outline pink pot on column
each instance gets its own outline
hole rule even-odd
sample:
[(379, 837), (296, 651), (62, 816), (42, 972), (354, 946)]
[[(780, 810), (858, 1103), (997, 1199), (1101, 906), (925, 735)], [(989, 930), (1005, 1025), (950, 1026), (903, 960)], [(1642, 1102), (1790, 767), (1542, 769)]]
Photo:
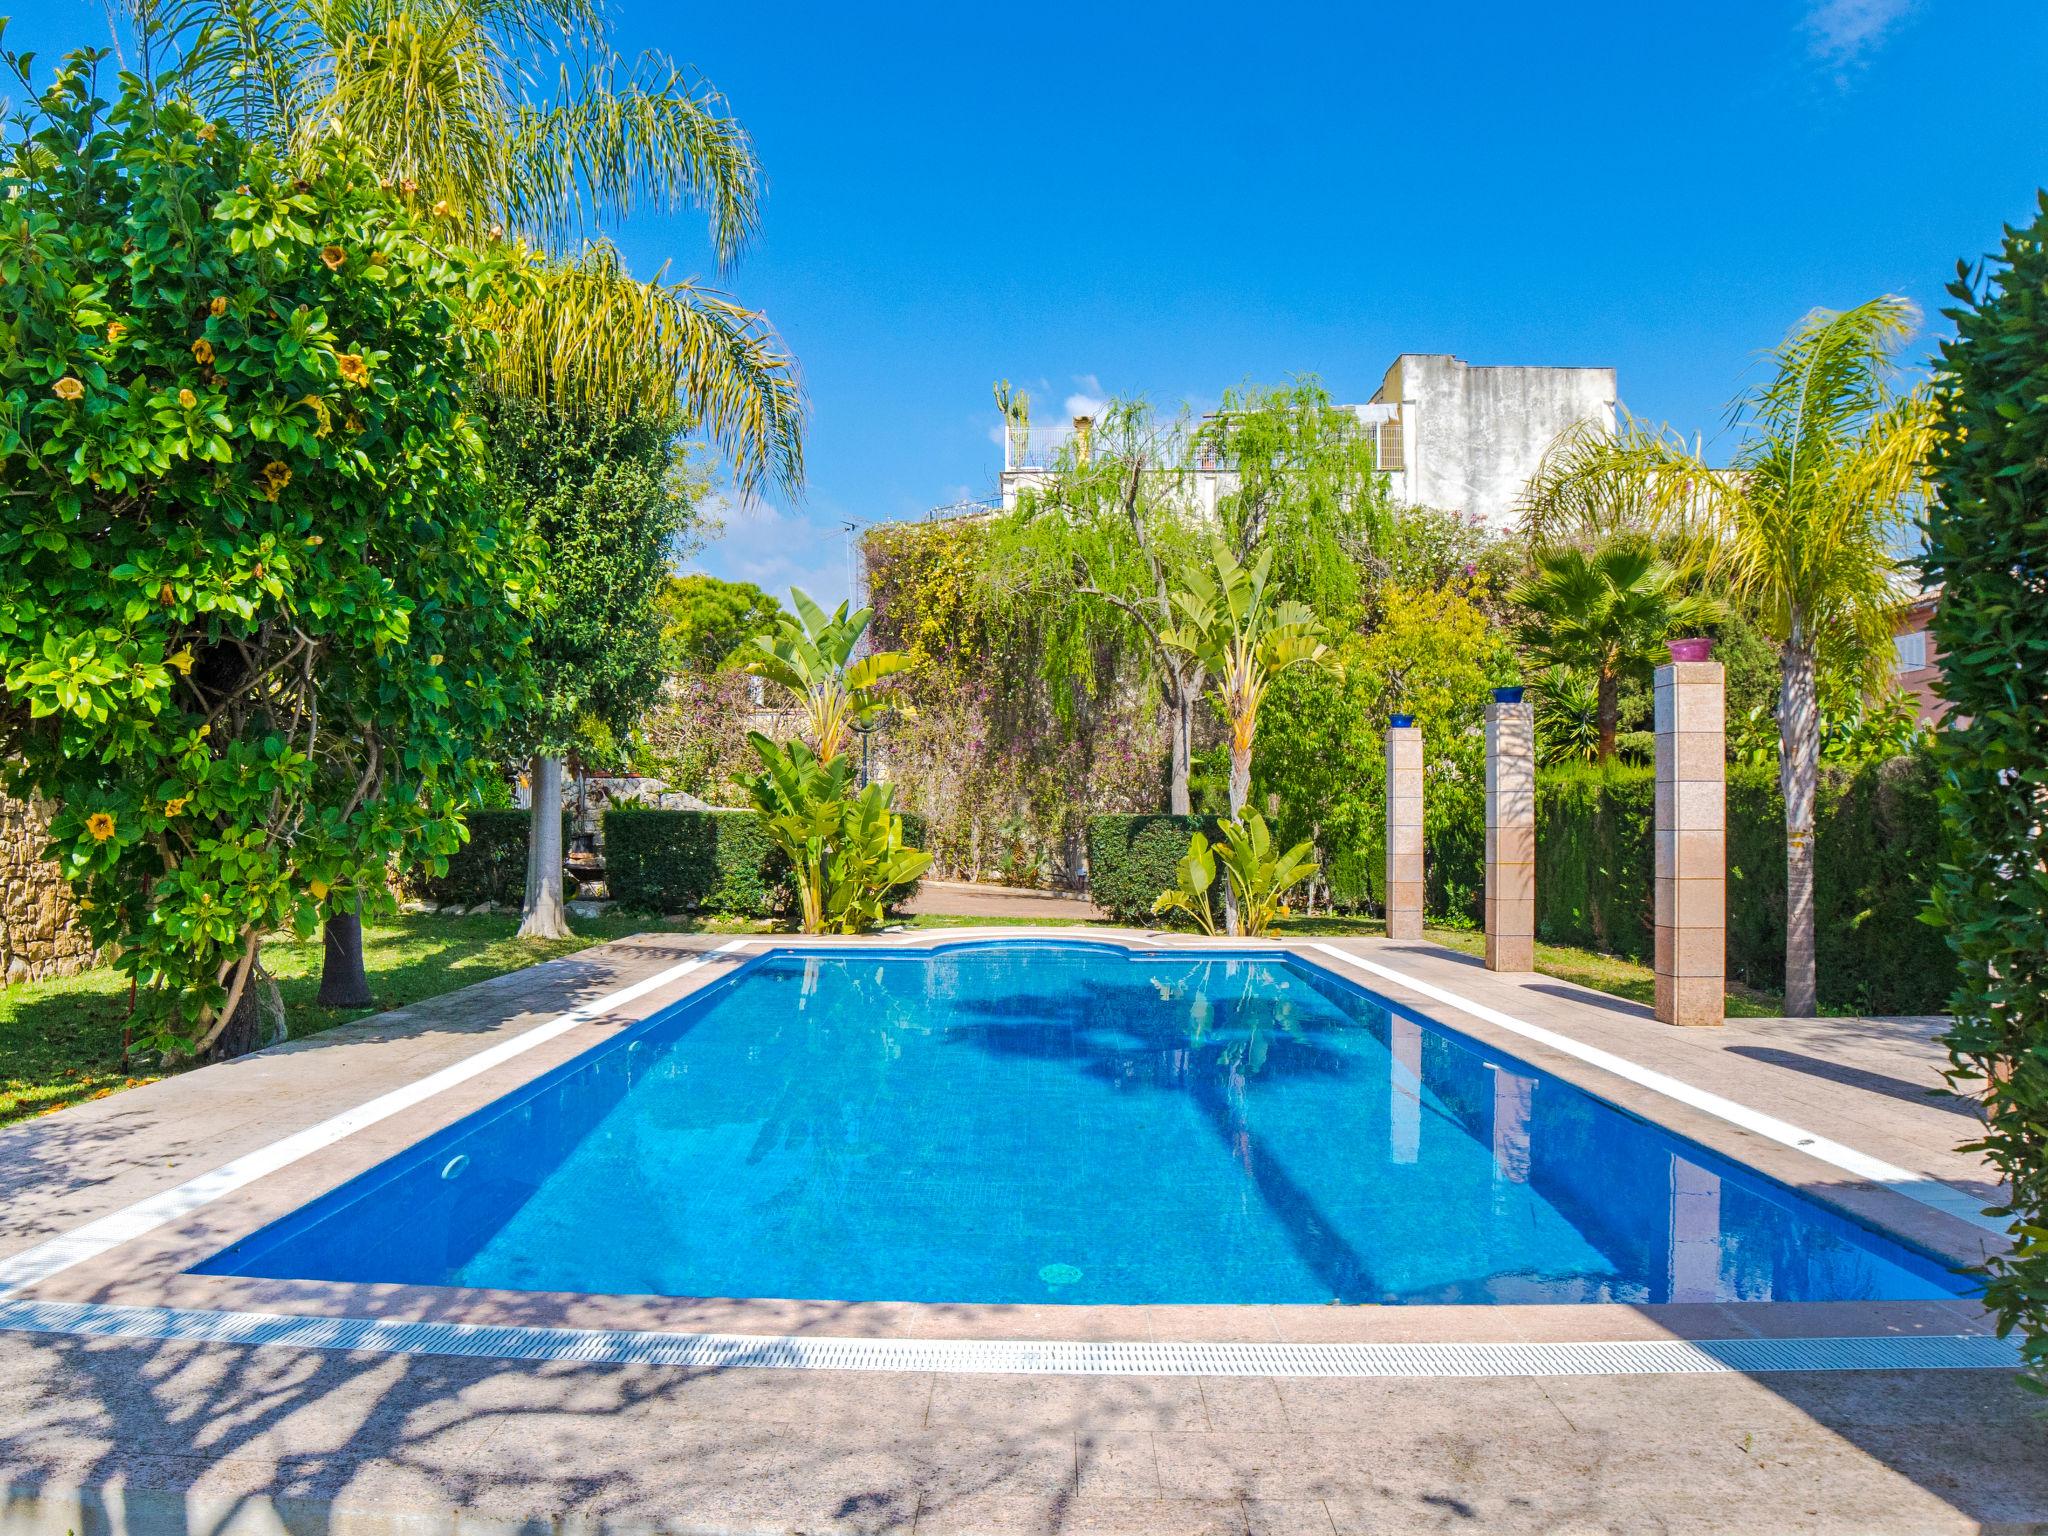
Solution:
[(1713, 641), (1709, 638), (1687, 638), (1666, 641), (1672, 662), (1704, 662), (1711, 659)]

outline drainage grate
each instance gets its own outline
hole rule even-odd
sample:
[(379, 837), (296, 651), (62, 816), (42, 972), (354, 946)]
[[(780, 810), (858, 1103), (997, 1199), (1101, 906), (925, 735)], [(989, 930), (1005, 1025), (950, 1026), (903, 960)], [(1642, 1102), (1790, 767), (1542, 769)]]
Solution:
[(1669, 1374), (2014, 1369), (2022, 1361), (2016, 1341), (1973, 1335), (1898, 1337), (1560, 1343), (1376, 1344), (1182, 1343), (876, 1339), (676, 1333), (495, 1326), (450, 1322), (299, 1316), (15, 1300), (0, 1302), (0, 1330), (94, 1338), (201, 1342), (487, 1359), (754, 1369), (1074, 1375), (1450, 1378)]

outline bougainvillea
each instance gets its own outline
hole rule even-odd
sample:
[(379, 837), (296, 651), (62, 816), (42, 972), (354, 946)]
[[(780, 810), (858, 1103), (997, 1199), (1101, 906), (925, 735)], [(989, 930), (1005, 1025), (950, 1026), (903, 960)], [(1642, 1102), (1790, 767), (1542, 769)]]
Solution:
[(39, 91), (13, 55), (7, 61), (33, 102), (0, 179), (0, 730), (18, 782), (61, 803), (50, 837), (92, 934), (138, 982), (145, 1029), (168, 1052), (219, 1048), (230, 1019), (245, 1019), (262, 936), (380, 896), (388, 863), (431, 864), (460, 843), (459, 808), (473, 793), (470, 746), (501, 724), (524, 678), (519, 596), (532, 568), (485, 495), (481, 443), (463, 409), (465, 381), (480, 370), (461, 316), (493, 274), (442, 241), (436, 221), (337, 147), (289, 171), (270, 152), (178, 103), (176, 80), (123, 78), (112, 105), (95, 93), (100, 55), (77, 54)]

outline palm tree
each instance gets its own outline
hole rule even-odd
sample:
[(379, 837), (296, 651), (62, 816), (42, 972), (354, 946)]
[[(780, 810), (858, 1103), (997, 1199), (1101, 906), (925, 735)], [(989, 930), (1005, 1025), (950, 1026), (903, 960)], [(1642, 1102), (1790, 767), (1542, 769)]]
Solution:
[[(1212, 573), (1194, 567), (1185, 576), (1183, 589), (1172, 594), (1178, 622), (1159, 636), (1163, 646), (1193, 659), (1212, 682), (1218, 706), (1231, 730), (1228, 794), (1232, 821), (1241, 818), (1249, 792), (1251, 760), (1259, 709), (1273, 677), (1297, 665), (1321, 665), (1329, 653), (1324, 626), (1304, 603), (1270, 599), (1267, 586), (1275, 551), (1268, 544), (1247, 567), (1220, 537), (1211, 544)], [(1233, 937), (1239, 933), (1239, 912), (1233, 888), (1225, 887), (1226, 928)]]
[[(746, 493), (768, 478), (789, 489), (801, 482), (801, 397), (792, 362), (760, 315), (694, 280), (632, 279), (610, 244), (583, 239), (598, 221), (643, 207), (704, 210), (718, 265), (729, 266), (756, 228), (760, 174), (750, 140), (717, 92), (655, 53), (630, 62), (616, 53), (600, 0), (129, 0), (146, 75), (161, 48), (193, 55), (201, 108), (295, 153), (332, 134), (361, 145), (400, 190), (446, 221), (452, 239), (504, 246), (526, 279), (481, 302), (471, 322), (499, 336), (496, 387), (558, 409), (571, 423), (580, 411), (674, 410), (718, 441)], [(560, 838), (561, 758), (544, 754), (533, 761), (533, 824), (521, 936), (566, 937)], [(360, 971), (360, 932), (353, 934), (353, 960)]]
[(911, 667), (910, 657), (900, 652), (873, 652), (855, 661), (855, 654), (873, 616), (869, 608), (850, 613), (845, 601), (829, 616), (803, 590), (791, 589), (795, 618), (778, 614), (774, 633), (754, 636), (736, 650), (730, 662), (785, 689), (804, 717), (804, 737), (820, 766), (829, 767), (848, 747), (850, 734), (870, 724), (886, 707), (879, 685)]
[(1816, 1009), (1813, 834), (1820, 745), (1819, 673), (1859, 678), (1872, 693), (1884, 687), (1893, 619), (1904, 597), (1899, 551), (1924, 485), (1934, 415), (1926, 388), (1894, 389), (1894, 357), (1914, 329), (1918, 312), (1904, 297), (1884, 296), (1843, 312), (1815, 310), (1794, 326), (1770, 357), (1770, 375), (1736, 401), (1730, 417), (1741, 439), (1729, 471), (1717, 474), (1682, 439), (1629, 422), (1605, 442), (1586, 437), (1559, 445), (1561, 457), (1531, 484), (1525, 523), (1541, 539), (1581, 538), (1625, 527), (1682, 537), (1699, 549), (1708, 574), (1721, 577), (1754, 608), (1781, 647), (1778, 717), (1787, 842), (1786, 1008), (1789, 1015), (1811, 1015)]
[(1703, 628), (1726, 616), (1720, 602), (1679, 590), (1679, 572), (1659, 559), (1645, 539), (1623, 538), (1608, 541), (1590, 552), (1571, 546), (1538, 551), (1533, 574), (1510, 593), (1510, 601), (1523, 611), (1516, 629), (1525, 652), (1542, 666), (1585, 672), (1594, 679), (1597, 693), (1597, 761), (1606, 762), (1615, 754), (1620, 683), (1646, 678), (1662, 654), (1663, 643), (1672, 633)]

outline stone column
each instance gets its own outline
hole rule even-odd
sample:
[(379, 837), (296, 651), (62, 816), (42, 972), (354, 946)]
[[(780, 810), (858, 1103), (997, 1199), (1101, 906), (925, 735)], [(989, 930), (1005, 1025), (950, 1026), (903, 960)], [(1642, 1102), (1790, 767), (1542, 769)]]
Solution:
[(1491, 970), (1521, 972), (1533, 970), (1535, 886), (1535, 749), (1532, 705), (1524, 700), (1522, 687), (1496, 689), (1486, 712), (1484, 963)]
[(1414, 940), (1422, 937), (1424, 894), (1423, 808), (1423, 754), (1421, 733), (1409, 715), (1394, 715), (1387, 736), (1386, 812), (1386, 935), (1389, 939)]
[(1673, 661), (1657, 669), (1654, 680), (1655, 768), (1654, 836), (1655, 844), (1654, 935), (1655, 1013), (1660, 1021), (1681, 1025), (1721, 1025), (1725, 1013), (1726, 889), (1724, 668), (1708, 659), (1705, 641), (1672, 641)]

